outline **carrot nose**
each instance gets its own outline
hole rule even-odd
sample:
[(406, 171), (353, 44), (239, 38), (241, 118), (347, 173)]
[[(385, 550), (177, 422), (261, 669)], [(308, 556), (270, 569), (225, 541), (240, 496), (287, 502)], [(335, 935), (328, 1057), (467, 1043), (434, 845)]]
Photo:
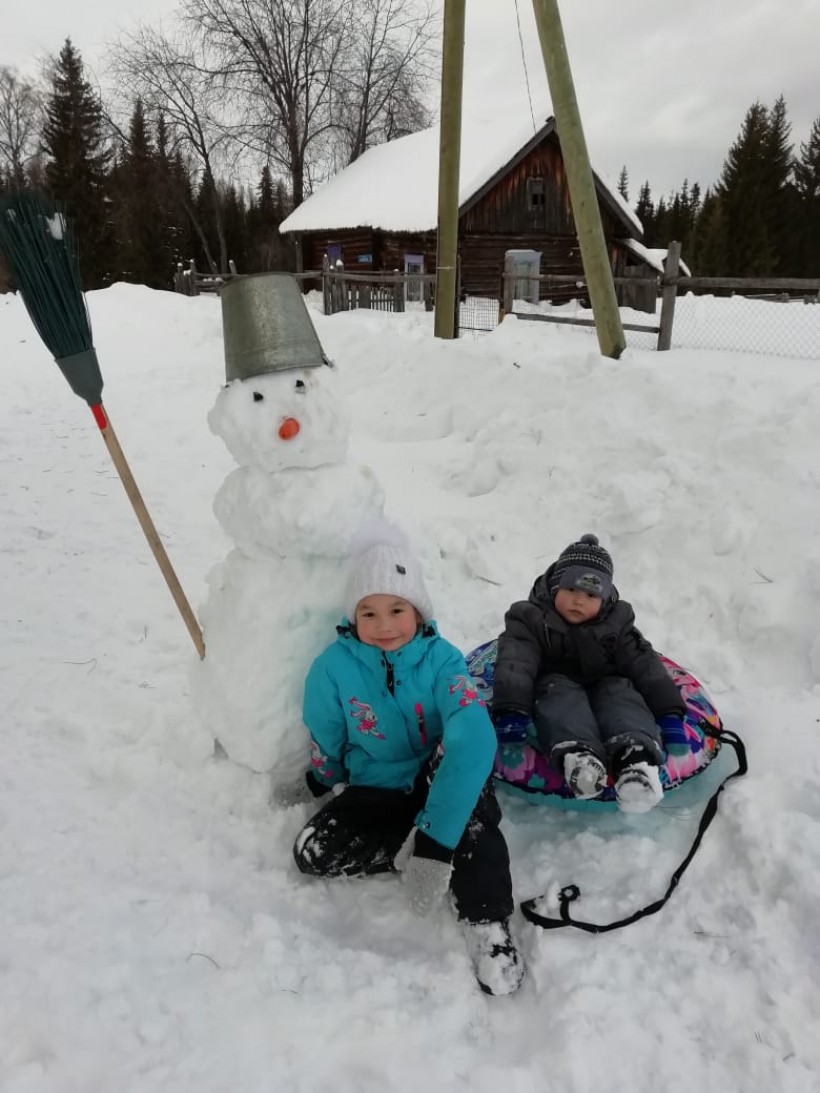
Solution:
[(299, 432), (301, 427), (299, 421), (292, 417), (287, 417), (282, 422), (277, 433), (282, 440), (289, 440), (295, 438)]

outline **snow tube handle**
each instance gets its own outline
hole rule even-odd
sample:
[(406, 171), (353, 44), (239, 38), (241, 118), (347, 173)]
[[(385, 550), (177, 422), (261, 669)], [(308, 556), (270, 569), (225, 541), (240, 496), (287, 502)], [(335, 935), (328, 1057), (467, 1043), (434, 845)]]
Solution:
[(559, 918), (552, 918), (539, 914), (536, 910), (537, 898), (523, 901), (520, 906), (523, 914), (532, 923), (544, 929), (552, 929), (571, 926), (589, 933), (605, 933), (624, 927), (661, 910), (676, 888), (680, 879), (697, 852), (703, 837), (717, 812), (719, 796), (728, 782), (747, 773), (748, 767), (745, 745), (736, 733), (721, 728), (717, 729), (707, 724), (702, 724), (703, 731), (733, 748), (737, 761), (737, 768), (722, 781), (708, 801), (701, 818), (695, 838), (689, 852), (673, 874), (665, 894), (659, 899), (624, 918), (605, 924), (590, 923), (573, 919), (570, 913), (570, 904), (579, 899), (581, 894), (578, 886), (573, 884), (563, 887), (559, 893)]

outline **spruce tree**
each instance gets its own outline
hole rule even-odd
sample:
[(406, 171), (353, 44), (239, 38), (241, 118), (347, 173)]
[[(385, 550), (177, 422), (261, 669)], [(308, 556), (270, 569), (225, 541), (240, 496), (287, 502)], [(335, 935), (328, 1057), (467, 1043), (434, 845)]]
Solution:
[(186, 266), (195, 249), (195, 239), (188, 210), (193, 202), (190, 179), (181, 157), (170, 155), (168, 131), (164, 116), (160, 112), (156, 121), (155, 143), (156, 151), (156, 202), (162, 230), (162, 268), (172, 273), (180, 263)]
[(652, 235), (654, 228), (654, 218), (655, 212), (650, 190), (648, 179), (640, 189), (638, 201), (635, 210), (636, 215), (643, 226), (645, 239), (648, 240)]
[(669, 200), (658, 205), (658, 214), (655, 229), (655, 242), (660, 246), (667, 247), (675, 238), (681, 246), (683, 258), (687, 256), (696, 214), (700, 208), (701, 200), (701, 188), (696, 182), (690, 191), (689, 186), (689, 178), (684, 178), (682, 187), (670, 195)]
[(128, 138), (117, 171), (117, 222), (119, 229), (119, 250), (122, 279), (154, 288), (170, 287), (173, 269), (165, 245), (165, 219), (167, 210), (163, 206), (159, 160), (151, 140), (142, 102), (137, 100), (131, 119)]
[(247, 271), (249, 267), (247, 209), (244, 193), (232, 183), (224, 188), (220, 196), (228, 257), (240, 272)]
[(784, 252), (784, 211), (787, 203), (790, 156), (789, 133), (785, 104), (781, 97), (771, 111), (757, 101), (747, 112), (739, 135), (729, 152), (714, 194), (721, 204), (720, 229), (725, 237), (712, 250), (725, 255), (726, 268), (717, 272), (724, 275), (747, 277), (772, 275), (788, 256)]
[(106, 192), (107, 172), (110, 154), (105, 145), (102, 109), (99, 99), (85, 79), (82, 58), (67, 38), (54, 67), (46, 108), (41, 142), (46, 156), (45, 182), (53, 197), (65, 204), (68, 216), (73, 220), (78, 243), (81, 273), (84, 289), (97, 288), (111, 282), (114, 257), (111, 244), (112, 232), (107, 211)]
[(669, 212), (666, 200), (662, 196), (658, 201), (655, 211), (652, 232), (648, 240), (648, 246), (657, 247), (663, 246), (668, 239), (668, 230)]
[(227, 272), (227, 252), (224, 257), (224, 269), (222, 263), (218, 263), (214, 258), (220, 254), (220, 240), (214, 225), (221, 212), (216, 184), (209, 170), (206, 169), (200, 181), (193, 204), (193, 211), (199, 226), (199, 237), (201, 248), (197, 263), (200, 270), (205, 269), (215, 275), (221, 272)]
[(796, 186), (800, 197), (804, 199), (809, 199), (820, 196), (820, 116), (814, 122), (808, 140), (800, 144), (800, 158), (794, 162), (794, 174)]
[(725, 276), (727, 258), (724, 247), (725, 235), (723, 224), (723, 210), (720, 198), (711, 190), (707, 190), (703, 200), (699, 215), (693, 229), (690, 245), (687, 255), (687, 262), (694, 276)]
[(797, 219), (800, 225), (800, 239), (797, 255), (796, 275), (808, 277), (820, 277), (820, 116), (813, 124), (808, 140), (800, 144), (800, 158), (794, 162), (794, 175), (797, 194)]
[(256, 196), (248, 215), (249, 245), (249, 260), (253, 269), (259, 271), (293, 268), (291, 249), (279, 233), (278, 228), (285, 215), (284, 204), (284, 188), (281, 180), (274, 184), (269, 166), (265, 165), (262, 170)]
[(626, 166), (625, 164), (621, 170), (617, 186), (617, 189), (620, 194), (627, 202), (629, 201), (628, 188), (628, 174)]
[(797, 208), (798, 202), (797, 192), (793, 180), (793, 164), (791, 126), (788, 121), (785, 101), (782, 94), (776, 101), (769, 114), (770, 131), (766, 158), (767, 168), (767, 189), (770, 206), (770, 217), (772, 240), (776, 255), (776, 263), (778, 271), (787, 275), (793, 272), (797, 263), (800, 244), (800, 231)]

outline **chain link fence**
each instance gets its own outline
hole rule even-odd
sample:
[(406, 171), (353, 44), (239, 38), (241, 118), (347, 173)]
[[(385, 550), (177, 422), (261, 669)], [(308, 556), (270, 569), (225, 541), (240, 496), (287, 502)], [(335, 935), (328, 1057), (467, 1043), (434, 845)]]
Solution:
[(458, 324), (459, 337), (470, 337), (477, 338), (491, 332), (497, 327), (499, 320), (499, 302), (496, 296), (467, 296), (459, 301)]
[(672, 340), (673, 348), (726, 350), (820, 361), (820, 300), (783, 297), (772, 299), (753, 298), (737, 295), (729, 297), (699, 296), (690, 293), (676, 300)]
[[(809, 286), (801, 294), (781, 292), (755, 296), (742, 294), (741, 288), (752, 283), (737, 279), (721, 281), (719, 285), (731, 285), (732, 295), (695, 294), (691, 289), (717, 288), (716, 280), (670, 277), (657, 279), (658, 290), (664, 288), (665, 304), (659, 295), (654, 314), (625, 307), (619, 309), (628, 348), (653, 350), (659, 347), (659, 327), (665, 323), (667, 336), (671, 330), (671, 348), (733, 351), (820, 361), (820, 281), (779, 282), (791, 288)], [(323, 287), (326, 313), (358, 307), (373, 307), (401, 311), (406, 307), (433, 310), (436, 275), (350, 274), (339, 268), (300, 275), (318, 279)], [(509, 297), (505, 302), (509, 313), (521, 320), (561, 326), (568, 333), (594, 340), (596, 335), (592, 310), (579, 300), (553, 305), (546, 299), (537, 303)], [(495, 330), (505, 309), (497, 294), (464, 296), (458, 303), (458, 336), (480, 338)], [(580, 294), (586, 290), (583, 279), (532, 277), (531, 282), (572, 281)], [(509, 282), (508, 295), (512, 285), (528, 281), (520, 276)]]
[[(820, 360), (820, 299), (814, 296), (796, 297), (781, 296), (767, 297), (696, 295), (691, 292), (676, 298), (670, 348), (732, 351), (808, 360)], [(582, 337), (595, 338), (592, 310), (576, 301), (556, 306), (543, 302), (537, 304), (515, 299), (512, 314), (521, 320), (561, 325), (565, 331)], [(467, 297), (460, 305), (460, 336), (481, 337), (495, 329), (498, 324), (500, 310), (497, 298)], [(627, 347), (652, 350), (658, 347), (659, 300), (655, 316), (623, 307), (620, 311)]]

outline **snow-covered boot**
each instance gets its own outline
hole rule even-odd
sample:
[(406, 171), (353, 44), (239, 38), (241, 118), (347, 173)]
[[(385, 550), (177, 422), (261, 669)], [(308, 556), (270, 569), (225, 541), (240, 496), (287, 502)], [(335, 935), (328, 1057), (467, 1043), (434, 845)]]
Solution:
[(568, 752), (564, 757), (563, 769), (564, 773), (564, 779), (576, 798), (583, 800), (597, 797), (606, 787), (607, 775), (605, 766), (597, 756), (588, 751)]
[(657, 766), (646, 761), (641, 761), (623, 766), (615, 781), (615, 792), (618, 807), (622, 812), (636, 814), (647, 812), (657, 805), (664, 795)]
[(519, 988), (524, 976), (524, 966), (513, 939), (507, 920), (482, 923), (462, 922), (469, 953), (479, 985), (484, 992), (496, 996), (512, 994)]

